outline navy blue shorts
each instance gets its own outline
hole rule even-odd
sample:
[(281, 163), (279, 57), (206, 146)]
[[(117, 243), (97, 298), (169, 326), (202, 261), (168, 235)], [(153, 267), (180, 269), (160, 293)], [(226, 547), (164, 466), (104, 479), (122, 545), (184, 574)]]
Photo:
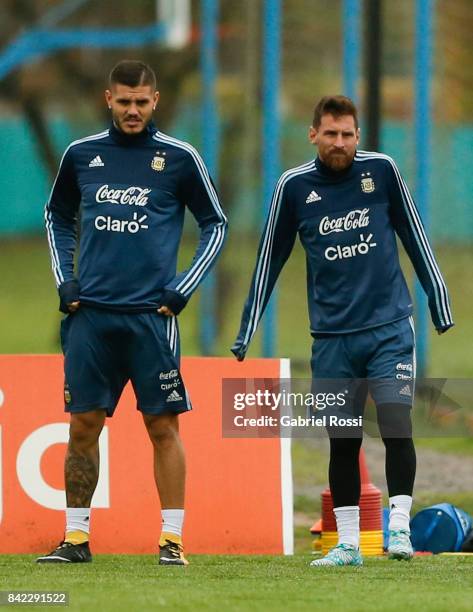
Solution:
[(108, 416), (112, 416), (126, 383), (131, 381), (137, 400), (137, 409), (147, 414), (180, 413), (192, 409), (179, 369), (179, 334), (176, 318), (162, 315), (156, 312), (133, 314), (125, 314), (84, 307), (80, 307), (75, 313), (67, 315), (61, 323), (61, 342), (64, 355), (65, 381), (64, 399), (66, 412), (80, 413), (103, 408)]
[[(339, 392), (341, 388), (350, 390), (347, 396), (350, 400), (349, 404), (354, 401), (355, 395), (359, 409), (354, 412), (359, 415), (366, 399), (366, 391), (363, 398), (363, 387), (369, 391), (376, 405), (391, 404), (404, 404), (412, 406), (415, 377), (415, 336), (412, 318), (410, 317), (395, 322), (361, 331), (342, 335), (326, 336), (314, 339), (311, 363), (315, 391), (328, 390), (333, 393)], [(332, 384), (326, 379), (337, 379)]]

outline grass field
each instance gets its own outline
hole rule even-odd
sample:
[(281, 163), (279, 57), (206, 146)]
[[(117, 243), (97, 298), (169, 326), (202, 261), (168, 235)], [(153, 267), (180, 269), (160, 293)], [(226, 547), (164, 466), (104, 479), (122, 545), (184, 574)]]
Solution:
[(68, 591), (70, 599), (69, 610), (150, 610), (162, 608), (179, 610), (280, 611), (331, 610), (336, 611), (409, 610), (437, 612), (471, 610), (473, 598), (473, 557), (420, 557), (407, 564), (382, 558), (366, 559), (364, 568), (308, 568), (311, 557), (305, 554), (293, 557), (193, 556), (189, 568), (159, 568), (153, 556), (97, 556), (92, 564), (76, 566), (37, 566), (31, 556), (0, 556), (0, 590), (41, 590)]

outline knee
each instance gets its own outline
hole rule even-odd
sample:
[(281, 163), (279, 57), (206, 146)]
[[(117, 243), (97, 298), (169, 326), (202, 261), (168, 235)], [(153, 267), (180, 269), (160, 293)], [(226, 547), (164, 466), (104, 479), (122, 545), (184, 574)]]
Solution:
[(387, 422), (379, 422), (378, 424), (381, 437), (385, 440), (401, 440), (412, 439), (412, 425), (410, 419), (401, 419), (395, 420), (393, 419)]
[(413, 451), (415, 454), (415, 450), (414, 443), (412, 437), (383, 437), (382, 439), (384, 444), (387, 451), (404, 452), (409, 451), (407, 452)]
[(399, 404), (385, 404), (387, 405), (377, 406), (377, 417), (380, 434), (383, 439), (397, 440), (412, 438), (412, 433), (411, 410), (410, 406)]
[(73, 446), (88, 447), (96, 444), (102, 430), (105, 418), (105, 414), (101, 412), (93, 413), (75, 414), (71, 415), (70, 432), (70, 442)]
[(177, 416), (170, 417), (165, 416), (161, 417), (147, 418), (146, 425), (150, 439), (151, 439), (153, 445), (161, 447), (171, 445), (179, 440), (179, 434)]

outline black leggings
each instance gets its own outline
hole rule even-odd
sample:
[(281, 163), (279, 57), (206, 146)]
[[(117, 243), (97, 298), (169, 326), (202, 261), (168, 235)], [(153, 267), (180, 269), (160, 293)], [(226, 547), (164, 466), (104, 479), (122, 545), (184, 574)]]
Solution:
[[(389, 496), (400, 495), (412, 495), (416, 469), (416, 456), (412, 436), (412, 430), (410, 414), (410, 408), (402, 404), (386, 404), (377, 407), (377, 416), (380, 433), (386, 449), (385, 470)], [(343, 438), (333, 436), (341, 432), (329, 432), (330, 444), (329, 482), (332, 494), (334, 507), (359, 505), (360, 490), (359, 453), (362, 442), (361, 431), (359, 437)]]

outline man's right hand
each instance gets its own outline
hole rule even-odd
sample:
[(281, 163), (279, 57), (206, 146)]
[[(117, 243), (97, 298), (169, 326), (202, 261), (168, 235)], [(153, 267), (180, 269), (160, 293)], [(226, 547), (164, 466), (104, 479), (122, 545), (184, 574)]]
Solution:
[(66, 314), (74, 312), (78, 309), (80, 304), (79, 297), (79, 284), (77, 280), (73, 278), (73, 280), (62, 283), (59, 287), (58, 291), (60, 299), (60, 303), (59, 310)]

